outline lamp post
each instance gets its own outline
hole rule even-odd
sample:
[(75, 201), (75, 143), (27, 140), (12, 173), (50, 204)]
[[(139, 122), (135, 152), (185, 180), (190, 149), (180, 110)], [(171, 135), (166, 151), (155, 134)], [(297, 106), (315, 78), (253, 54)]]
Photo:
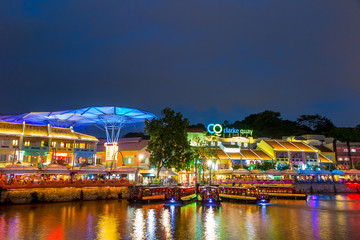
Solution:
[(212, 161), (210, 160), (208, 160), (209, 172), (209, 186), (211, 186), (211, 175)]

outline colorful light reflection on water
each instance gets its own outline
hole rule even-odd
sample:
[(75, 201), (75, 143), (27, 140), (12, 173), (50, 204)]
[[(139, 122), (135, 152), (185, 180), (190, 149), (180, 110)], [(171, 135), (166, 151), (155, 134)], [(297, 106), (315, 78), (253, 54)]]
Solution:
[(129, 205), (123, 200), (77, 202), (11, 206), (0, 206), (0, 239), (155, 239), (303, 239), (360, 239), (359, 225), (360, 221), (360, 195), (356, 194), (349, 195), (315, 195), (310, 197), (308, 201), (277, 200), (265, 205), (250, 205), (231, 203), (223, 203), (221, 207), (203, 207), (195, 203), (181, 207), (165, 207), (161, 204), (138, 206)]

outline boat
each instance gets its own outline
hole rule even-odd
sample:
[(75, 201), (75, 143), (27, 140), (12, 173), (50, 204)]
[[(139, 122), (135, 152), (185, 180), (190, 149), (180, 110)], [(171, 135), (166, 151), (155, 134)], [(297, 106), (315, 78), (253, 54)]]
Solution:
[(269, 197), (265, 191), (261, 191), (261, 193), (258, 188), (252, 187), (229, 187), (223, 186), (225, 187), (220, 187), (219, 194), (221, 199), (224, 201), (228, 201), (246, 203), (258, 204), (263, 203), (267, 203), (271, 202)]
[(308, 195), (304, 192), (296, 191), (295, 186), (291, 185), (292, 186), (285, 186), (266, 184), (263, 184), (255, 186), (262, 192), (266, 192), (270, 199), (287, 199), (302, 200), (306, 200)]
[(128, 200), (131, 203), (143, 203), (141, 204), (148, 203), (159, 202), (163, 202), (165, 198), (165, 194), (167, 187), (151, 186), (135, 186), (130, 188), (130, 192)]
[(214, 186), (208, 186), (204, 187), (200, 187), (199, 191), (198, 200), (203, 205), (220, 205), (221, 201), (219, 194), (219, 188)]
[(165, 200), (165, 204), (170, 204), (181, 205), (190, 203), (196, 200), (196, 189), (195, 187), (191, 187), (177, 186), (178, 187), (168, 188), (166, 189)]

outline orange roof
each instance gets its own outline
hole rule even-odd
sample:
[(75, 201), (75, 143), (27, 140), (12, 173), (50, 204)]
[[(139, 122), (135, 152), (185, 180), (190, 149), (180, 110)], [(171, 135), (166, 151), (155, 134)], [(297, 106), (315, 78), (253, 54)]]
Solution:
[(249, 149), (243, 149), (242, 151), (241, 149), (241, 153), (244, 157), (245, 156), (246, 159), (260, 159), (254, 152)]
[(253, 151), (258, 155), (264, 160), (272, 160), (272, 158), (264, 152), (260, 150), (251, 150)]
[(301, 151), (302, 149), (297, 147), (296, 145), (291, 142), (287, 141), (282, 141), (280, 142), (281, 144), (282, 145), (290, 151)]
[(293, 142), (281, 140), (265, 140), (269, 145), (273, 147), (275, 151), (299, 151), (312, 152), (316, 152), (316, 150), (301, 142)]
[(303, 150), (307, 152), (315, 152), (317, 151), (307, 145), (301, 142), (292, 142), (292, 143)]
[(217, 154), (220, 159), (229, 159), (229, 158), (226, 154), (222, 149), (216, 149)]
[(227, 153), (230, 157), (232, 159), (243, 159), (243, 156), (239, 153)]
[(266, 142), (277, 151), (287, 151), (287, 149), (281, 145), (280, 146), (279, 141), (271, 140), (265, 140), (265, 142)]
[(321, 151), (322, 152), (333, 152), (331, 153), (335, 152), (330, 149), (324, 146), (320, 145), (321, 146), (311, 146)]
[(319, 159), (321, 162), (322, 163), (331, 163), (333, 162), (321, 154), (319, 154)]

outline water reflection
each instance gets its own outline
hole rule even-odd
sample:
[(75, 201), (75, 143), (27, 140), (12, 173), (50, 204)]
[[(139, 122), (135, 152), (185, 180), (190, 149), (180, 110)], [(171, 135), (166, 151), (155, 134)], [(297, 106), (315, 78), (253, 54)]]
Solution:
[(135, 210), (135, 215), (133, 227), (134, 230), (132, 235), (133, 239), (144, 239), (145, 237), (145, 227), (144, 214), (144, 210), (140, 208)]
[(101, 240), (102, 239), (116, 240), (121, 238), (121, 236), (117, 228), (118, 226), (118, 220), (114, 214), (101, 215), (98, 221), (98, 226), (97, 239)]
[(352, 238), (360, 240), (360, 233), (358, 229), (358, 219), (360, 219), (360, 195), (313, 196), (307, 201), (276, 200), (265, 206), (230, 203), (223, 203), (221, 208), (203, 207), (195, 203), (181, 207), (165, 207), (161, 204), (138, 206), (133, 206), (122, 200), (78, 202), (14, 206), (0, 206), (0, 239), (138, 239), (254, 239), (330, 239), (336, 237), (340, 239)]
[(161, 220), (160, 220), (163, 227), (164, 228), (165, 236), (166, 239), (171, 239), (172, 235), (171, 226), (170, 212), (168, 208), (164, 208), (161, 213)]
[(207, 207), (209, 208), (205, 209), (205, 215), (204, 220), (205, 222), (204, 227), (205, 225), (205, 229), (204, 236), (205, 234), (205, 239), (210, 240), (218, 239), (217, 233), (216, 232), (217, 228), (217, 224), (215, 220), (215, 216), (213, 207)]

